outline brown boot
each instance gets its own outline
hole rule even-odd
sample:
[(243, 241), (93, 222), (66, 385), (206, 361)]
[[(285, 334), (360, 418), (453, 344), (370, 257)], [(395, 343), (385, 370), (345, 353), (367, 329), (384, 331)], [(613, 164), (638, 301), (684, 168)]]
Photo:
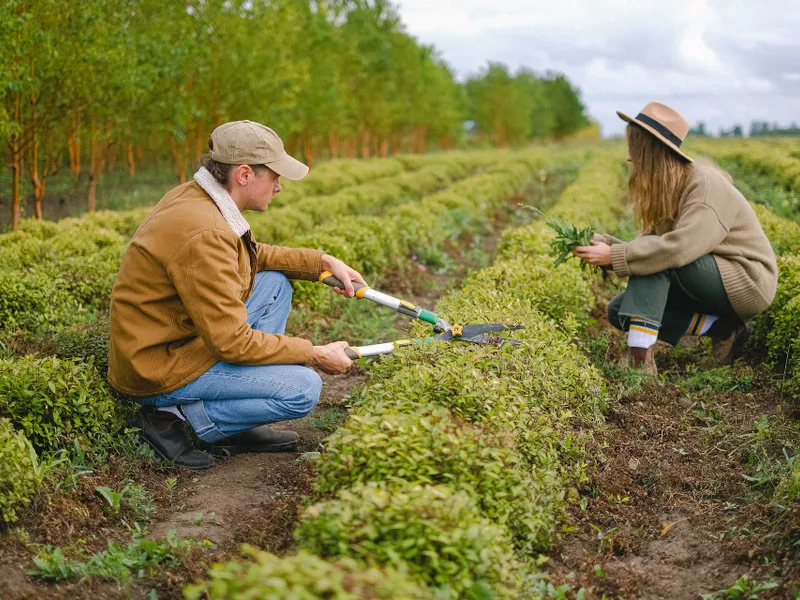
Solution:
[(654, 359), (655, 345), (653, 345), (646, 349), (642, 348), (630, 348), (629, 350), (630, 356), (632, 360), (628, 363), (635, 368), (640, 370), (644, 373), (651, 376), (656, 377), (658, 376), (658, 370)]
[(722, 330), (715, 330), (713, 325), (709, 330), (707, 334), (712, 340), (712, 348), (711, 357), (714, 364), (720, 366), (729, 364), (742, 353), (744, 346), (752, 331), (752, 327), (743, 325), (739, 325), (732, 329)]

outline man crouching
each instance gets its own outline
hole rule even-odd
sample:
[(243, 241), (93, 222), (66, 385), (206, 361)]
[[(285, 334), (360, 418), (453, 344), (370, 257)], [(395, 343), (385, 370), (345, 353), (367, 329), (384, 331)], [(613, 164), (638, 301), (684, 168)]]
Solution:
[(214, 129), (209, 144), (211, 150), (193, 180), (170, 191), (155, 206), (134, 235), (124, 257), (111, 296), (110, 315), (109, 381), (116, 390), (142, 404), (132, 423), (158, 454), (182, 467), (200, 469), (214, 466), (214, 456), (194, 448), (181, 423), (186, 419), (200, 438), (222, 453), (287, 451), (295, 448), (299, 439), (295, 432), (272, 430), (267, 424), (306, 416), (318, 402), (322, 383), (312, 366), (332, 374), (345, 372), (353, 363), (345, 354), (346, 341), (316, 347), (308, 340), (284, 336), (292, 295), (289, 279), (318, 280), (321, 271), (330, 271), (348, 286), (338, 293), (353, 297), (352, 281), (363, 282), (361, 275), (340, 261), (318, 250), (279, 247), (255, 242), (243, 210), (265, 211), (280, 187), (279, 177), (300, 181), (308, 172), (308, 167), (288, 155), (280, 138), (271, 129), (255, 122), (237, 120)]

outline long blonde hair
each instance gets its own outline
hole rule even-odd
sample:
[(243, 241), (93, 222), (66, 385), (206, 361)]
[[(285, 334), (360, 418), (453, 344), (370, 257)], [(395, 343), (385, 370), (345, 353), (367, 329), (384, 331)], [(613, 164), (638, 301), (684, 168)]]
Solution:
[(692, 173), (692, 164), (678, 155), (653, 135), (638, 125), (631, 123), (627, 126), (627, 135), (628, 147), (631, 159), (631, 169), (629, 179), (629, 196), (633, 206), (634, 216), (638, 223), (642, 234), (650, 234), (671, 228), (677, 218), (680, 207), (680, 197), (688, 184)]

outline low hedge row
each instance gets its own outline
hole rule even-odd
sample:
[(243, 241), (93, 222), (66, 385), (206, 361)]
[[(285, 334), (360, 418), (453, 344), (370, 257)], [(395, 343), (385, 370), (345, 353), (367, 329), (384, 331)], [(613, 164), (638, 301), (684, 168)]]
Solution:
[(11, 523), (18, 519), (18, 511), (28, 505), (36, 490), (37, 483), (36, 468), (37, 463), (36, 454), (24, 434), (16, 430), (10, 420), (0, 417), (0, 522)]
[[(485, 347), (433, 344), (410, 348), (387, 359), (371, 371), (369, 384), (352, 399), (356, 408), (350, 421), (328, 439), (329, 451), (322, 456), (317, 491), (320, 501), (305, 510), (296, 536), (301, 546), (329, 556), (373, 556), (380, 545), (405, 544), (416, 551), (402, 555), (412, 571), (430, 585), (440, 585), (438, 577), (450, 567), (451, 556), (417, 534), (406, 534), (408, 514), (395, 515), (392, 524), (403, 536), (360, 542), (357, 533), (384, 519), (385, 511), (374, 507), (357, 522), (345, 526), (338, 545), (329, 541), (332, 514), (343, 527), (341, 514), (365, 510), (358, 496), (364, 488), (381, 490), (389, 503), (407, 484), (433, 490), (443, 486), (474, 501), (473, 520), (482, 519), (502, 528), (502, 539), (511, 541), (517, 562), (512, 579), (488, 579), (498, 593), (518, 593), (521, 575), (530, 570), (524, 564), (546, 548), (564, 504), (567, 486), (583, 477), (581, 426), (597, 425), (607, 396), (602, 378), (571, 341), (579, 324), (567, 305), (585, 318), (591, 305), (579, 299), (591, 296), (587, 281), (573, 268), (553, 269), (551, 257), (530, 255), (505, 259), (468, 279), (461, 291), (446, 296), (437, 305), (437, 312), (453, 322), (494, 322), (523, 323), (527, 329), (511, 335), (527, 344), (523, 347)], [(575, 197), (586, 198), (587, 207), (613, 202), (606, 216), (617, 219), (621, 184), (617, 158), (602, 153), (589, 162), (550, 212), (570, 211)], [(607, 176), (604, 166), (612, 168), (613, 176), (607, 179), (614, 192), (591, 198), (598, 180)], [(476, 559), (465, 572), (470, 575), (453, 595), (464, 594), (483, 565)], [(437, 554), (440, 562), (432, 566), (426, 559)], [(425, 328), (416, 325), (411, 335), (421, 335)], [(557, 319), (548, 318), (545, 308)]]
[(0, 417), (7, 417), (40, 450), (53, 451), (71, 444), (74, 439), (91, 438), (104, 432), (117, 431), (122, 425), (122, 417), (119, 400), (113, 397), (104, 379), (90, 363), (48, 357), (44, 358), (25, 357), (18, 359), (0, 360)]
[[(490, 216), (510, 197), (522, 192), (536, 171), (556, 161), (567, 162), (580, 156), (582, 152), (565, 152), (558, 154), (542, 149), (534, 149), (507, 155), (507, 159), (490, 168), (485, 172), (459, 181), (444, 190), (387, 210), (380, 217), (364, 216), (345, 216), (337, 217), (318, 227), (311, 233), (293, 238), (293, 245), (322, 249), (340, 258), (368, 277), (379, 274), (405, 260), (419, 249), (431, 246), (441, 247), (446, 241), (466, 231), (476, 232), (488, 229), (491, 224)], [(296, 300), (316, 309), (321, 309), (334, 299), (317, 285), (304, 282), (294, 282)]]
[[(786, 373), (780, 386), (795, 397), (800, 396), (800, 327), (800, 224), (794, 221), (777, 215), (764, 205), (750, 202), (778, 258), (778, 287), (775, 299), (767, 311), (758, 316), (753, 322), (754, 334), (749, 342), (752, 346), (766, 353), (770, 360)], [(712, 145), (708, 148), (715, 150), (718, 156), (722, 154), (722, 150)], [(748, 154), (748, 150), (740, 148), (739, 153)], [(777, 147), (771, 150), (778, 151)]]
[(800, 159), (782, 146), (755, 140), (736, 140), (694, 140), (691, 144), (692, 149), (712, 157), (716, 160), (731, 159), (736, 161), (772, 178), (787, 189), (800, 192)]
[[(462, 289), (439, 300), (436, 311), (453, 322), (500, 322), (525, 324), (526, 330), (506, 334), (525, 342), (525, 346), (416, 345), (390, 356), (371, 368), (368, 384), (352, 397), (351, 419), (328, 439), (316, 486), (317, 502), (304, 510), (296, 536), (300, 546), (327, 558), (352, 557), (367, 565), (402, 566), (444, 598), (475, 597), (477, 589), (486, 589), (486, 597), (534, 597), (535, 556), (546, 548), (564, 505), (567, 487), (584, 477), (581, 426), (597, 425), (607, 396), (602, 378), (572, 341), (580, 324), (577, 317), (586, 318), (590, 306), (579, 294), (589, 296), (588, 281), (573, 267), (553, 269), (552, 258), (530, 254), (505, 259), (467, 279)], [(599, 174), (598, 163), (613, 164), (604, 153), (591, 160), (561, 198), (579, 197), (581, 189), (590, 190)], [(416, 324), (411, 335), (423, 335), (427, 328)], [(621, 185), (615, 165), (615, 190)]]
[(209, 598), (217, 600), (226, 599), (313, 600), (388, 600), (400, 598), (408, 600), (435, 600), (430, 591), (411, 580), (404, 570), (365, 568), (356, 560), (344, 558), (334, 561), (325, 561), (307, 551), (285, 558), (250, 547), (243, 547), (243, 553), (248, 562), (232, 561), (223, 565), (218, 563), (210, 571), (213, 575), (210, 581), (186, 587), (185, 596), (188, 600), (198, 600)]
[(482, 153), (446, 153), (432, 156), (426, 165), (420, 165), (419, 170), (410, 170), (392, 177), (342, 188), (326, 197), (282, 198), (283, 193), (276, 198), (276, 206), (266, 213), (247, 215), (256, 239), (265, 239), (277, 244), (294, 243), (293, 239), (299, 232), (312, 230), (315, 225), (323, 224), (334, 215), (380, 215), (388, 208), (418, 199), (497, 162), (499, 158)]

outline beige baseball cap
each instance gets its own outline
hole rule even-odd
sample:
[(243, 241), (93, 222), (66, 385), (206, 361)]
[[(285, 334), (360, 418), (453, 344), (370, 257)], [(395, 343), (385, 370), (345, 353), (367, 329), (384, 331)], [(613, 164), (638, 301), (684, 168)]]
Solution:
[(210, 154), (212, 159), (221, 163), (237, 165), (252, 165), (263, 164), (282, 176), (290, 180), (299, 180), (305, 177), (309, 171), (308, 166), (288, 155), (280, 138), (273, 130), (259, 123), (246, 120), (226, 123), (214, 129), (211, 135), (213, 146)]

